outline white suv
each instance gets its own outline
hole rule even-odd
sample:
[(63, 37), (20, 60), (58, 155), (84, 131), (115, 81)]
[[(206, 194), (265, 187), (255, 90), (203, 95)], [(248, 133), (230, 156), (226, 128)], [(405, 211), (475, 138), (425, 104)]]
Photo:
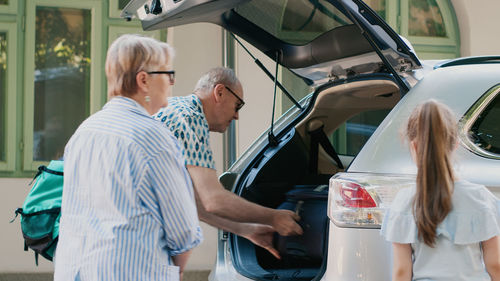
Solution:
[(411, 49), (376, 13), (360, 0), (131, 0), (122, 14), (124, 18), (139, 17), (146, 31), (195, 22), (210, 22), (220, 25), (255, 46), (314, 90), (310, 93), (294, 85), (294, 91), (285, 91), (286, 85), (277, 84), (289, 99), (290, 109), (244, 153), (220, 179), (224, 186), (250, 201), (274, 208), (291, 208), (300, 213), (303, 219), (301, 223), (306, 233), (303, 237), (276, 237), (276, 246), (280, 249), (284, 260), (277, 260), (267, 252), (240, 237), (222, 231), (219, 236), (217, 261), (209, 280), (330, 280), (334, 281), (373, 280), (391, 280), (391, 246), (378, 234), (384, 211), (400, 188), (413, 184), (416, 170), (406, 145), (401, 142), (400, 129), (414, 107), (426, 99), (433, 98), (447, 104), (455, 113), (460, 126), (460, 146), (457, 152), (456, 164), (459, 177), (488, 186), (494, 192), (500, 191), (500, 57), (463, 58), (436, 64), (421, 63)]

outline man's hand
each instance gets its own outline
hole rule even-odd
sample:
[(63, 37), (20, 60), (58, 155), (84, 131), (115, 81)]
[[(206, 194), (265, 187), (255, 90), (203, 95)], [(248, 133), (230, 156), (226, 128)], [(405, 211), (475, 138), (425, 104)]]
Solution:
[(193, 182), (194, 187), (198, 197), (197, 199), (198, 209), (202, 205), (205, 212), (210, 214), (236, 222), (249, 223), (255, 223), (271, 225), (281, 236), (300, 235), (304, 232), (296, 222), (301, 218), (293, 212), (288, 210), (277, 210), (265, 207), (248, 201), (224, 189), (217, 179), (215, 170), (198, 166), (186, 165), (187, 168)]
[(259, 224), (241, 224), (244, 225), (240, 235), (251, 241), (252, 243), (265, 249), (271, 253), (272, 255), (278, 259), (281, 259), (279, 253), (273, 246), (273, 235), (275, 231), (271, 226)]
[(293, 212), (289, 210), (274, 210), (274, 212), (271, 225), (280, 235), (285, 236), (302, 235), (303, 231), (301, 227), (296, 222), (300, 220), (300, 216)]

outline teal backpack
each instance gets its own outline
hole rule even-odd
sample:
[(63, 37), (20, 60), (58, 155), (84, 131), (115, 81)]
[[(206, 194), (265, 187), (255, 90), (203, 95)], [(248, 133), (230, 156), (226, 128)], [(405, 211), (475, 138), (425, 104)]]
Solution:
[(33, 179), (35, 182), (24, 202), (23, 207), (19, 208), (15, 211), (16, 216), (21, 214), (21, 228), (24, 240), (24, 250), (32, 249), (35, 253), (35, 261), (38, 266), (38, 254), (52, 261), (57, 244), (59, 232), (59, 223), (62, 197), (63, 179), (63, 161), (54, 160), (50, 162), (48, 166), (40, 166), (37, 173)]

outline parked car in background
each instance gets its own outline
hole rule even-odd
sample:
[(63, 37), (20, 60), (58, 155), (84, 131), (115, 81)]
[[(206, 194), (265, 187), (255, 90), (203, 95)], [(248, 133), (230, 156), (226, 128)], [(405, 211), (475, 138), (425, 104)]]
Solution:
[[(291, 91), (284, 94), (290, 98), (291, 108), (253, 143), (220, 179), (224, 186), (246, 199), (271, 208), (278, 208), (291, 197), (290, 191), (305, 189), (317, 195), (296, 199), (293, 206), (307, 220), (305, 205), (313, 199), (318, 211), (312, 216), (322, 218), (321, 222), (302, 221), (302, 226), (313, 239), (289, 239), (282, 250), (283, 260), (278, 260), (245, 239), (231, 234), (220, 235), (216, 265), (210, 275), (210, 280), (327, 280), (339, 281), (366, 280), (391, 280), (391, 246), (378, 234), (384, 213), (399, 189), (413, 184), (416, 170), (407, 147), (401, 140), (400, 129), (415, 106), (431, 97), (446, 104), (455, 112), (460, 129), (460, 140), (456, 160), (457, 176), (470, 181), (486, 185), (496, 194), (500, 193), (500, 77), (500, 57), (472, 57), (445, 61), (421, 62), (407, 43), (390, 28), (376, 13), (360, 0), (291, 0), (287, 1), (259, 0), (131, 0), (121, 15), (126, 18), (139, 17), (146, 31), (195, 22), (210, 22), (220, 25), (254, 46), (314, 89), (311, 93)], [(324, 185), (329, 185), (327, 198), (321, 196)]]

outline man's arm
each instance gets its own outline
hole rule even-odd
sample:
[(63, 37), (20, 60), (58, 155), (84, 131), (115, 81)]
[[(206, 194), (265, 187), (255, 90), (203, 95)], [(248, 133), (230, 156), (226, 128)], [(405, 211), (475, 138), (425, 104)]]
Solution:
[(249, 240), (256, 245), (265, 249), (278, 259), (281, 259), (278, 251), (273, 247), (273, 235), (275, 231), (271, 226), (261, 224), (243, 223), (232, 221), (207, 212), (201, 202), (198, 194), (195, 188), (195, 195), (199, 219), (217, 228), (225, 230), (245, 238)]
[(261, 206), (250, 202), (224, 189), (217, 179), (216, 171), (209, 168), (187, 165), (188, 170), (202, 205), (208, 213), (234, 221), (240, 222), (266, 224), (272, 226), (279, 234), (284, 236), (302, 234), (303, 232), (300, 226), (296, 223), (300, 218), (297, 214), (288, 210), (277, 210)]

